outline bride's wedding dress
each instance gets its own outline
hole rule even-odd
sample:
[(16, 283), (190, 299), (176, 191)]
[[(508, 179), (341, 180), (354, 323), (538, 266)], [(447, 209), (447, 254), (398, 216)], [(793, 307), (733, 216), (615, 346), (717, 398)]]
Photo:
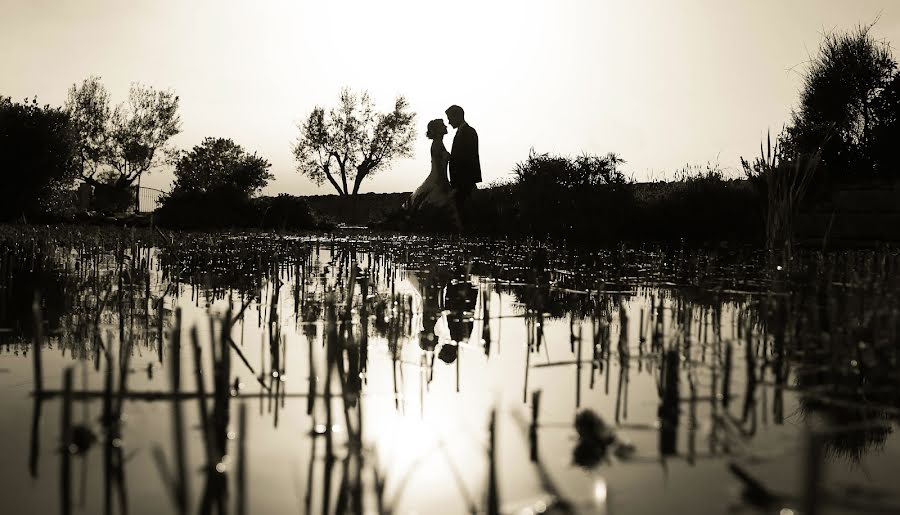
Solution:
[(449, 183), (447, 171), (450, 155), (441, 141), (433, 141), (431, 148), (431, 171), (427, 177), (411, 196), (406, 204), (411, 216), (411, 221), (424, 225), (445, 225), (449, 223), (455, 228), (460, 228), (460, 221), (452, 189)]

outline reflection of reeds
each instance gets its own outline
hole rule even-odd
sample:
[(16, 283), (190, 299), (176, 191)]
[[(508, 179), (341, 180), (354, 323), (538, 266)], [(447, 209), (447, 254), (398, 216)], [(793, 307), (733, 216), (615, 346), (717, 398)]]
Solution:
[(37, 478), (38, 474), (38, 468), (40, 449), (39, 429), (42, 410), (42, 397), (35, 392), (33, 403), (33, 408), (30, 439), (29, 460), (29, 473), (32, 478)]
[[(188, 500), (189, 496), (187, 474), (186, 456), (185, 429), (181, 404), (177, 397), (172, 400), (172, 431), (174, 447), (175, 473), (175, 480), (174, 489), (176, 509), (180, 514), (186, 514), (188, 509)], [(170, 377), (172, 392), (176, 396), (180, 393), (181, 377), (181, 313), (180, 309), (175, 312), (175, 322), (171, 336), (171, 357), (170, 361), (171, 371)]]
[(663, 456), (676, 454), (677, 432), (679, 421), (679, 375), (680, 353), (674, 349), (670, 349), (665, 352), (663, 360), (662, 375), (662, 390), (660, 411), (660, 454)]
[(733, 346), (731, 340), (727, 340), (725, 344), (724, 361), (722, 367), (723, 376), (722, 383), (722, 388), (721, 403), (723, 407), (727, 409), (730, 403), (731, 395), (731, 377), (733, 356)]
[(61, 513), (65, 515), (71, 513), (72, 502), (71, 497), (71, 472), (70, 463), (72, 439), (72, 402), (73, 372), (71, 367), (67, 367), (63, 373), (63, 396), (61, 420), (61, 437), (60, 450), (61, 458), (60, 473)]
[(32, 417), (29, 459), (29, 470), (32, 478), (36, 478), (38, 473), (39, 441), (39, 427), (41, 415), (41, 397), (43, 390), (43, 368), (41, 358), (43, 339), (43, 325), (39, 297), (36, 293), (32, 306), (32, 311), (34, 330), (32, 344), (33, 378), (33, 386), (34, 404)]
[(205, 455), (208, 463), (212, 462), (213, 452), (210, 444), (209, 427), (210, 419), (206, 399), (206, 395), (205, 380), (203, 376), (202, 356), (202, 352), (197, 333), (196, 327), (192, 327), (190, 333), (191, 343), (195, 365), (194, 370), (196, 388), (201, 432), (203, 439), (205, 451)]
[(532, 392), (531, 413), (531, 420), (528, 429), (528, 436), (530, 453), (530, 460), (534, 463), (538, 462), (538, 434), (540, 407), (541, 390), (536, 390)]
[(805, 443), (803, 493), (803, 513), (809, 515), (817, 515), (820, 511), (821, 486), (823, 473), (823, 453), (822, 436), (807, 427), (805, 438)]
[(43, 341), (43, 322), (41, 314), (40, 301), (40, 296), (36, 293), (34, 298), (32, 307), (33, 321), (34, 326), (32, 351), (33, 365), (33, 380), (35, 393), (38, 394), (43, 390), (43, 367), (41, 358)]
[(238, 445), (236, 461), (237, 506), (237, 515), (245, 515), (247, 512), (247, 453), (246, 449), (247, 441), (247, 411), (245, 402), (241, 402), (239, 409), (238, 440)]
[[(748, 295), (728, 297), (717, 283), (712, 291), (702, 285), (702, 301), (677, 288), (638, 287), (638, 295), (654, 295), (648, 316), (641, 310), (637, 356), (630, 357), (627, 312), (619, 305), (618, 353), (611, 353), (612, 311), (616, 309), (616, 295), (606, 291), (596, 296), (588, 287), (561, 293), (554, 285), (536, 294), (532, 284), (517, 290), (509, 286), (510, 297), (528, 301), (525, 317), (502, 317), (502, 302), (493, 310), (503, 323), (528, 325), (527, 362), (541, 342), (547, 352), (582, 346), (573, 329), (586, 315), (595, 326), (593, 352), (584, 357), (605, 374), (608, 383), (616, 365), (618, 368), (618, 390), (615, 393), (616, 422), (626, 416), (629, 377), (644, 366), (660, 372), (660, 455), (678, 450), (669, 440), (673, 429), (678, 429), (679, 403), (689, 402), (687, 420), (687, 459), (717, 458), (724, 452), (740, 452), (740, 445), (731, 445), (749, 437), (746, 424), (768, 410), (765, 393), (774, 387), (772, 411), (776, 424), (783, 421), (792, 397), (800, 397), (801, 414), (814, 411), (825, 414), (829, 431), (819, 434), (822, 458), (815, 467), (824, 467), (824, 458), (853, 458), (876, 448), (886, 437), (885, 429), (898, 415), (895, 392), (891, 388), (898, 327), (895, 257), (888, 253), (797, 255), (799, 270), (809, 270), (810, 283), (790, 284), (788, 289), (747, 300)], [(216, 338), (202, 353), (194, 331), (191, 335), (197, 391), (133, 391), (134, 380), (128, 380), (128, 360), (141, 351), (140, 335), (129, 329), (127, 318), (139, 314), (131, 307), (132, 297), (115, 289), (126, 287), (126, 278), (89, 283), (97, 294), (89, 299), (90, 310), (110, 308), (106, 312), (126, 319), (117, 336), (98, 338), (92, 347), (90, 337), (83, 353), (77, 341), (67, 341), (60, 347), (80, 360), (95, 351), (99, 368), (106, 359), (104, 392), (45, 390), (36, 374), (33, 434), (36, 435), (41, 401), (66, 396), (74, 402), (102, 399), (104, 404), (104, 468), (110, 499), (117, 493), (124, 504), (122, 441), (119, 420), (125, 402), (159, 400), (172, 404), (198, 401), (202, 430), (182, 429), (184, 447), (199, 434), (206, 449), (206, 491), (210, 492), (207, 507), (215, 512), (227, 493), (219, 464), (227, 471), (227, 414), (232, 397), (247, 398), (251, 393), (231, 393), (230, 382), (234, 377), (224, 362), (235, 351), (255, 377), (262, 375), (267, 384), (260, 387), (271, 403), (284, 407), (285, 398), (304, 398), (314, 421), (320, 420), (324, 410), (339, 410), (331, 414), (324, 436), (333, 440), (331, 459), (326, 461), (329, 485), (340, 488), (324, 505), (330, 511), (344, 507), (350, 512), (363, 504), (363, 470), (376, 470), (375, 492), (382, 511), (407, 508), (382, 500), (388, 473), (393, 469), (379, 470), (374, 458), (377, 449), (367, 447), (363, 435), (363, 404), (378, 409), (366, 398), (365, 381), (359, 381), (368, 364), (365, 342), (371, 320), (376, 334), (387, 342), (395, 370), (402, 374), (403, 355), (410, 351), (408, 300), (397, 292), (389, 298), (385, 291), (393, 286), (398, 269), (384, 257), (381, 270), (372, 266), (354, 271), (353, 262), (344, 254), (335, 258), (327, 281), (306, 295), (306, 283), (293, 286), (304, 294), (299, 301), (311, 310), (302, 331), (314, 331), (323, 311), (315, 306), (330, 303), (336, 312), (326, 321), (326, 347), (323, 354), (314, 351), (316, 338), (309, 338), (310, 388), (307, 392), (284, 392), (285, 385), (271, 377), (285, 373), (286, 354), (282, 308), (274, 300), (278, 283), (270, 278), (285, 267), (259, 265), (270, 260), (252, 257), (253, 269), (264, 268), (267, 294), (257, 298), (251, 293), (243, 306), (259, 301), (262, 306), (261, 327), (270, 326), (261, 344), (263, 368), (255, 371), (229, 336), (230, 326), (216, 324)], [(676, 254), (674, 268), (687, 284), (702, 284), (704, 273), (715, 278), (732, 274), (708, 265), (705, 273), (694, 257)], [(254, 487), (252, 478), (247, 477), (246, 450), (254, 443), (239, 440), (235, 478), (239, 511), (252, 507), (242, 490)], [(710, 454), (695, 453), (696, 420), (711, 411)], [(542, 321), (552, 325), (555, 317), (569, 315), (569, 345), (550, 329), (541, 334)], [(740, 339), (722, 337), (723, 311), (742, 313), (735, 331)], [(201, 357), (211, 356), (216, 373), (212, 393), (204, 386)], [(312, 437), (311, 468), (321, 478), (321, 451)], [(744, 399), (740, 415), (719, 414), (730, 399)], [(330, 394), (323, 395), (321, 382), (315, 383), (316, 368), (331, 367), (325, 378)], [(188, 279), (198, 286), (193, 299), (206, 294), (201, 273)], [(679, 369), (691, 397), (677, 399)], [(166, 365), (172, 371), (180, 345), (172, 344)], [(165, 485), (178, 485), (176, 466), (164, 475)], [(482, 325), (487, 326), (492, 315), (486, 302), (482, 302)], [(398, 410), (403, 390), (402, 375), (394, 386)], [(647, 430), (647, 421), (620, 425), (630, 430)], [(533, 365), (536, 368), (584, 363), (577, 360)], [(334, 429), (343, 411), (347, 437)], [(119, 265), (113, 275), (133, 273), (133, 267)], [(311, 485), (306, 493), (311, 497), (322, 491), (322, 485)], [(530, 449), (533, 461), (539, 459), (535, 437)], [(524, 389), (537, 410), (537, 392)], [(221, 299), (229, 290), (209, 284)], [(163, 328), (163, 309), (158, 305), (158, 328)], [(591, 300), (564, 301), (566, 294)], [(643, 349), (646, 338), (654, 339), (651, 349)], [(693, 316), (699, 306), (700, 328)], [(360, 285), (361, 296), (352, 291), (355, 283)], [(369, 319), (372, 311), (386, 320)], [(85, 319), (100, 320), (89, 310)], [(30, 469), (37, 471), (36, 451)], [(662, 266), (647, 274), (664, 274)], [(306, 276), (306, 264), (295, 276)], [(245, 427), (239, 427), (239, 438), (245, 438)], [(213, 415), (201, 413), (212, 404)], [(323, 290), (334, 296), (324, 301)], [(94, 270), (80, 272), (92, 278)], [(581, 388), (576, 382), (576, 402)], [(669, 319), (669, 333), (662, 333)], [(374, 288), (365, 283), (371, 276)], [(156, 350), (162, 352), (162, 337)], [(531, 416), (537, 426), (537, 411)]]

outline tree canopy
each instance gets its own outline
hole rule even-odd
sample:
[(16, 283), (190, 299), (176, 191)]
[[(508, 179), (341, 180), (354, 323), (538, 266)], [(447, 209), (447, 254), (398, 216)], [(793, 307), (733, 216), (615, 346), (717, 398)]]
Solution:
[(110, 184), (118, 188), (126, 188), (136, 181), (142, 174), (163, 163), (171, 149), (168, 145), (169, 140), (180, 132), (179, 97), (170, 91), (159, 91), (151, 87), (132, 83), (127, 100), (111, 109), (108, 93), (98, 77), (91, 77), (84, 80), (80, 86), (74, 84), (69, 90), (65, 108), (75, 125), (79, 142), (80, 178), (91, 185)]
[(394, 159), (412, 156), (412, 143), (415, 137), (414, 121), (415, 113), (411, 112), (407, 101), (402, 95), (396, 98), (393, 110), (386, 112), (376, 112), (374, 103), (368, 93), (355, 93), (345, 88), (341, 93), (338, 107), (327, 110), (318, 106), (313, 109), (306, 121), (298, 126), (300, 135), (292, 150), (297, 164), (297, 170), (311, 179), (318, 185), (328, 181), (340, 195), (357, 194), (363, 181), (379, 171), (387, 168)]
[(0, 97), (0, 176), (5, 194), (0, 202), (0, 219), (9, 219), (26, 214), (43, 213), (49, 210), (51, 196), (70, 187), (77, 173), (76, 161), (77, 143), (75, 132), (68, 116), (63, 110), (46, 105), (41, 107), (35, 99), (21, 103), (13, 102), (9, 97)]
[(889, 149), (900, 135), (898, 131), (898, 91), (900, 87), (897, 66), (888, 43), (874, 38), (871, 33), (871, 24), (846, 33), (834, 33), (826, 35), (818, 52), (812, 58), (806, 71), (798, 107), (793, 113), (791, 122), (781, 139), (783, 157), (789, 160), (798, 155), (813, 155), (821, 149), (820, 169), (830, 176), (837, 176), (897, 173), (896, 160)]
[(208, 193), (213, 191), (227, 189), (250, 197), (263, 188), (274, 176), (268, 171), (272, 164), (255, 153), (250, 154), (230, 139), (208, 137), (190, 151), (181, 156), (176, 165), (173, 193)]

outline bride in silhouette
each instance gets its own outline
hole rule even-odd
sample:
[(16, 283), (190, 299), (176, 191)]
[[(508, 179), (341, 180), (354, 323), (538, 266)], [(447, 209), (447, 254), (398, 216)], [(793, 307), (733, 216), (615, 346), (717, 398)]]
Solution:
[(448, 180), (447, 171), (450, 155), (443, 142), (443, 138), (448, 132), (447, 128), (442, 119), (435, 119), (428, 122), (426, 135), (432, 142), (430, 151), (431, 161), (431, 169), (429, 175), (410, 197), (405, 206), (411, 224), (425, 228), (451, 228), (459, 231), (461, 226), (459, 214), (454, 199), (453, 191)]

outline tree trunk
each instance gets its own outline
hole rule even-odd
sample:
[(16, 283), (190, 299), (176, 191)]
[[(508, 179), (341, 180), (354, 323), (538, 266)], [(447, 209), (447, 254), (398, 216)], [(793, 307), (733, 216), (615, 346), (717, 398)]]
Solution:
[(346, 172), (345, 163), (339, 162), (341, 174), (343, 189), (340, 193), (342, 195), (346, 195), (348, 191), (347, 179)]
[(87, 176), (83, 175), (80, 177), (83, 182), (92, 186), (97, 186), (101, 184), (101, 182), (96, 179), (92, 176)]
[(352, 194), (357, 195), (362, 182), (368, 174), (371, 168), (365, 167), (357, 167), (357, 171), (354, 183)]
[(331, 184), (339, 194), (344, 194), (341, 190), (340, 185), (338, 184), (330, 173), (326, 171), (325, 174), (327, 178)]

